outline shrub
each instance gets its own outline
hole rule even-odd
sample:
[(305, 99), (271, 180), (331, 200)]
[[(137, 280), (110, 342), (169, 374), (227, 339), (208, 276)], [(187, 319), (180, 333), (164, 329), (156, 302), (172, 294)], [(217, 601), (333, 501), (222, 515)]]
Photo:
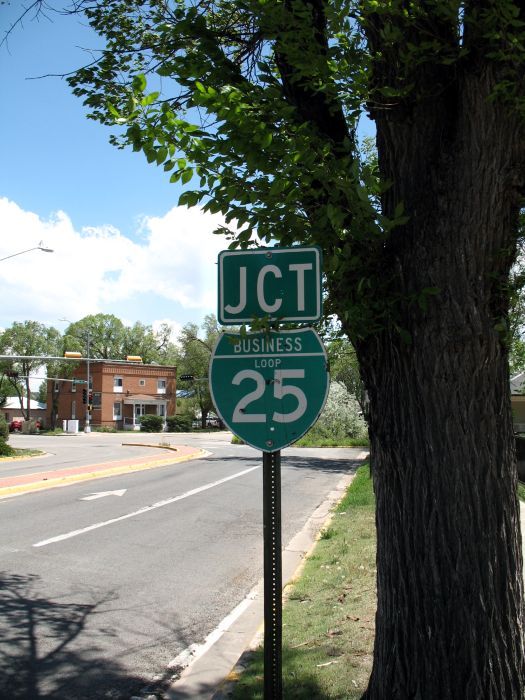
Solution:
[(359, 405), (354, 396), (349, 393), (343, 384), (336, 382), (332, 382), (326, 404), (318, 420), (308, 434), (312, 437), (339, 440), (350, 438), (364, 438), (367, 434), (367, 426), (360, 413)]
[(154, 415), (145, 415), (140, 417), (140, 427), (141, 431), (146, 432), (161, 432), (163, 428), (164, 421), (162, 416)]
[(0, 439), (4, 441), (7, 441), (9, 437), (9, 428), (8, 424), (6, 420), (3, 415), (2, 417), (0, 414)]
[(180, 415), (168, 416), (166, 419), (167, 427), (169, 432), (186, 432), (191, 430), (192, 426), (192, 417), (189, 413), (178, 414)]
[(95, 426), (97, 427), (92, 427), (92, 431), (94, 432), (109, 433), (114, 433), (118, 432), (116, 428), (111, 426)]
[(15, 454), (15, 450), (9, 446), (5, 440), (5, 439), (0, 438), (0, 457), (7, 456), (11, 456)]

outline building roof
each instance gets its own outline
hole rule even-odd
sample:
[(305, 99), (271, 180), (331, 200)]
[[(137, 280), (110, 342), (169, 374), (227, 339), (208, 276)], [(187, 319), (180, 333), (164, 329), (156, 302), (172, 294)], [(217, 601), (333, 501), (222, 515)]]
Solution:
[[(7, 397), (5, 404), (1, 407), (4, 409), (9, 409), (20, 410), (20, 402), (19, 398), (15, 396), (16, 397)], [(30, 410), (46, 410), (47, 404), (35, 401), (31, 399), (29, 406)], [(23, 396), (23, 403), (24, 409), (27, 409), (27, 398)]]

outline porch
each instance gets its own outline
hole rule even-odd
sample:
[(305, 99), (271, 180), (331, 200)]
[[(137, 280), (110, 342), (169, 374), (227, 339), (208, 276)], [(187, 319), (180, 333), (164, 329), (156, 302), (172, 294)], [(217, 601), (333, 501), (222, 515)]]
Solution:
[(156, 398), (146, 395), (138, 394), (136, 395), (129, 395), (123, 398), (122, 403), (122, 422), (124, 430), (140, 430), (140, 418), (144, 415), (155, 415), (162, 416), (165, 424), (165, 420), (167, 413), (167, 398)]

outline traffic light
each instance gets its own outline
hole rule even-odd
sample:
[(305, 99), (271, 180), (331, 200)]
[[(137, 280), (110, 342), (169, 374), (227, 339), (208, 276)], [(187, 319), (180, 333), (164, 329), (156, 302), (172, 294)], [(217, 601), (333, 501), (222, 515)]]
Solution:
[(92, 404), (93, 402), (93, 392), (90, 388), (88, 396), (89, 400), (89, 404)]
[(179, 377), (179, 379), (182, 381), (193, 381), (195, 378), (195, 376), (190, 374), (184, 374)]
[(82, 400), (83, 404), (86, 404), (87, 402), (87, 390), (85, 387), (82, 391)]
[(5, 372), (6, 376), (12, 378), (18, 378), (19, 374), (19, 372), (17, 371), (12, 371), (10, 370)]

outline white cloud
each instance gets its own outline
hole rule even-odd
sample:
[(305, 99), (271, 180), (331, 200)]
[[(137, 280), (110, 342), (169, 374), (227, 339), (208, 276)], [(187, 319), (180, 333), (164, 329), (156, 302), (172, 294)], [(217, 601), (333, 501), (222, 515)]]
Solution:
[(145, 244), (137, 247), (129, 264), (122, 266), (120, 276), (107, 282), (104, 292), (108, 297), (117, 298), (127, 297), (132, 293), (149, 292), (179, 303), (188, 308), (216, 307), (216, 262), (219, 251), (226, 247), (223, 237), (212, 235), (213, 230), (224, 221), (221, 217), (207, 214), (196, 208), (175, 207), (163, 217), (148, 217), (143, 220), (141, 229), (146, 236)]
[(14, 321), (30, 319), (54, 325), (61, 316), (75, 321), (86, 315), (101, 312), (114, 314), (119, 302), (134, 302), (146, 294), (159, 299), (159, 305), (152, 304), (148, 314), (132, 319), (151, 324), (162, 314), (166, 314), (166, 300), (173, 306), (182, 306), (180, 319), (173, 320), (172, 311), (168, 311), (175, 333), (186, 320), (185, 310), (193, 310), (193, 315), (215, 312), (216, 306), (217, 271), (216, 264), (218, 252), (226, 246), (225, 238), (211, 234), (222, 221), (222, 217), (206, 214), (195, 208), (175, 207), (162, 217), (146, 217), (141, 223), (139, 242), (125, 236), (111, 226), (75, 230), (67, 214), (58, 211), (50, 220), (44, 220), (5, 198), (0, 198), (0, 258), (38, 246), (40, 241), (55, 252), (49, 254), (35, 250), (0, 262), (0, 282), (3, 292), (0, 325), (7, 327)]

